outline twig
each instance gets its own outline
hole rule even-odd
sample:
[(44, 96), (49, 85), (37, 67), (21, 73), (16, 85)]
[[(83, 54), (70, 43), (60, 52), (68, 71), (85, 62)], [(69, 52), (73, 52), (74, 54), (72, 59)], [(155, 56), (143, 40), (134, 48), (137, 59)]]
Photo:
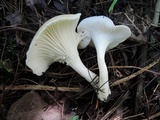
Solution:
[(131, 93), (128, 91), (123, 95), (119, 97), (119, 98), (114, 104), (108, 111), (100, 120), (106, 120), (111, 114), (115, 113), (117, 109), (121, 106), (128, 97), (128, 95)]
[(133, 20), (131, 20), (129, 16), (125, 13), (123, 13), (133, 26), (138, 32), (140, 34), (142, 34), (141, 30), (135, 25)]
[(81, 88), (75, 87), (57, 87), (51, 86), (37, 85), (13, 85), (9, 86), (0, 86), (0, 90), (13, 90), (11, 91), (16, 90), (42, 90), (53, 91), (58, 90), (56, 91), (67, 92), (80, 92), (83, 90)]
[(110, 66), (107, 68), (118, 68), (122, 69), (120, 68), (124, 69), (124, 68), (137, 69), (142, 70), (146, 72), (152, 73), (156, 75), (160, 75), (160, 73), (159, 72), (155, 72), (151, 70), (145, 69), (140, 67), (134, 66)]
[(36, 33), (36, 32), (26, 28), (14, 26), (6, 26), (4, 27), (0, 27), (0, 32), (6, 31), (9, 30), (20, 30), (34, 34)]
[(155, 118), (160, 116), (160, 112), (158, 112), (152, 115), (148, 118), (146, 119), (142, 119), (144, 120), (148, 120), (149, 119), (150, 120), (155, 119)]
[(148, 65), (146, 66), (142, 69), (126, 77), (116, 81), (115, 82), (111, 84), (111, 86), (115, 86), (130, 80), (131, 79), (137, 76), (142, 73), (146, 70), (149, 69), (155, 65), (160, 62), (160, 58), (158, 58), (158, 59), (154, 61)]
[(138, 114), (137, 114), (123, 118), (124, 120), (128, 120), (132, 118), (135, 118), (139, 116), (143, 116), (144, 114), (145, 113), (140, 113)]

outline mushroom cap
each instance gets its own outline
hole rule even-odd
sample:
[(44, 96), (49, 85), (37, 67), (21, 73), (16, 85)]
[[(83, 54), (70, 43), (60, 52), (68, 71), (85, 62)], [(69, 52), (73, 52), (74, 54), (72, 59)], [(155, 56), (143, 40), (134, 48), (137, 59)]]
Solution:
[(46, 22), (40, 27), (38, 31), (35, 35), (31, 43), (28, 51), (26, 55), (27, 55), (26, 64), (28, 67), (32, 69), (33, 73), (39, 76), (48, 69), (49, 65), (50, 65), (54, 62), (60, 62), (70, 64), (70, 58), (74, 59), (76, 54), (77, 57), (79, 55), (77, 50), (76, 50), (79, 43), (81, 39), (81, 35), (75, 32), (75, 30), (81, 14), (79, 12), (78, 14), (74, 14), (60, 15), (52, 18)]
[(92, 16), (94, 17), (89, 17), (82, 20), (79, 24), (77, 28), (78, 33), (82, 33), (82, 32), (86, 34), (86, 37), (79, 43), (78, 47), (81, 48), (85, 48), (90, 42), (92, 38), (94, 45), (98, 43), (99, 42), (101, 44), (107, 44), (107, 46), (106, 50), (107, 50), (111, 49), (115, 47), (120, 43), (126, 40), (131, 34), (130, 28), (124, 25), (117, 25), (115, 26), (113, 22), (110, 18), (103, 16)]

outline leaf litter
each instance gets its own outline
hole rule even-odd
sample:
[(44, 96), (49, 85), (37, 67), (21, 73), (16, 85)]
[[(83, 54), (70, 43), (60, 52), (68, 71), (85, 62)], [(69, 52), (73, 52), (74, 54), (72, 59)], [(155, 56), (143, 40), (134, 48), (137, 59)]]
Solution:
[[(153, 17), (155, 14), (155, 8), (159, 2), (148, 0), (147, 2), (144, 0), (124, 0), (116, 2), (111, 13), (107, 13), (113, 1), (98, 0), (94, 1), (90, 0), (27, 0), (23, 1), (19, 0), (1, 0), (0, 3), (0, 51), (0, 83), (1, 87), (0, 100), (0, 119), (4, 120), (6, 119), (15, 120), (12, 118), (25, 117), (31, 117), (30, 119), (42, 117), (42, 115), (49, 116), (53, 113), (63, 118), (67, 115), (72, 115), (72, 119), (93, 120), (135, 120), (140, 119), (144, 120), (148, 119), (153, 120), (160, 119), (160, 85), (159, 87), (160, 79), (159, 75), (160, 71), (160, 64), (159, 60), (160, 56), (160, 46), (159, 41), (160, 35), (160, 28), (158, 23), (152, 23)], [(129, 26), (132, 31), (132, 36), (122, 44), (107, 52), (105, 57), (106, 63), (109, 68), (110, 79), (109, 80), (112, 90), (112, 94), (106, 103), (101, 103), (97, 98), (93, 89), (83, 78), (70, 68), (68, 66), (57, 63), (52, 64), (45, 74), (40, 77), (33, 75), (30, 69), (26, 67), (25, 63), (26, 55), (29, 45), (34, 35), (40, 26), (47, 20), (55, 16), (62, 14), (78, 13), (82, 13), (81, 19), (91, 16), (98, 15), (104, 15), (109, 17), (113, 20), (115, 24), (123, 24)], [(98, 74), (98, 68), (96, 58), (96, 52), (94, 48), (90, 46), (83, 50), (79, 50), (80, 56), (84, 63), (89, 69)], [(24, 97), (33, 93), (38, 96), (36, 102), (41, 101), (46, 105), (43, 108), (40, 103), (37, 107), (31, 101), (35, 97), (27, 97), (25, 102), (23, 101)], [(75, 92), (75, 89), (71, 89), (71, 91), (59, 90), (65, 88), (78, 88), (80, 92)], [(27, 85), (33, 86), (28, 90), (23, 89)], [(51, 90), (48, 86), (58, 87), (58, 89)], [(24, 87), (14, 90), (13, 88), (20, 85)], [(30, 107), (30, 113), (25, 110), (25, 107)], [(36, 87), (40, 85), (42, 87), (37, 90)], [(19, 101), (24, 104), (18, 106)], [(12, 113), (16, 111), (23, 111), (19, 113)], [(39, 110), (39, 116), (36, 115)], [(59, 110), (58, 114), (55, 110)], [(46, 85), (45, 89), (42, 88)], [(9, 114), (14, 116), (10, 117)], [(33, 115), (32, 117), (28, 115)]]

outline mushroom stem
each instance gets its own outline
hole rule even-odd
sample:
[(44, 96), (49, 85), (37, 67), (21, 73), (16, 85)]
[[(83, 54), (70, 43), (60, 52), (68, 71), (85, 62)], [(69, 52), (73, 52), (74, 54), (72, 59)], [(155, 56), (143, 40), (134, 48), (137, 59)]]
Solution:
[(105, 57), (104, 59), (105, 55), (105, 50), (100, 50), (101, 52), (102, 53), (98, 52), (98, 48), (97, 50), (97, 58), (99, 70), (99, 85), (98, 83), (99, 88), (98, 92), (98, 96), (103, 102), (105, 97), (106, 100), (107, 98), (111, 93), (109, 85), (108, 72), (108, 71), (105, 61)]
[[(84, 78), (90, 83), (92, 83), (95, 78), (97, 79), (98, 76), (87, 68), (86, 69), (86, 65), (85, 67), (81, 60), (79, 56), (75, 59), (73, 60), (76, 60), (67, 64), (71, 67)], [(92, 85), (95, 89), (95, 85), (93, 84)]]

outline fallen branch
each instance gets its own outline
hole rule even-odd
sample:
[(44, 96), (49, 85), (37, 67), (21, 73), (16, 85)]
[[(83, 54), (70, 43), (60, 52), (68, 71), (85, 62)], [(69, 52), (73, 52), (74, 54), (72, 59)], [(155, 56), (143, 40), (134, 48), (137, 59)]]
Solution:
[(56, 91), (67, 92), (80, 92), (83, 90), (81, 88), (75, 87), (57, 87), (51, 86), (37, 85), (13, 85), (9, 86), (0, 86), (0, 90), (13, 90), (11, 91), (16, 90), (42, 90), (53, 91), (58, 90)]
[(111, 86), (115, 86), (130, 80), (131, 79), (137, 76), (145, 71), (149, 69), (155, 65), (160, 62), (160, 58), (158, 58), (158, 59), (154, 61), (148, 65), (146, 66), (142, 69), (126, 77), (116, 81), (111, 84)]
[(154, 114), (150, 116), (148, 117), (150, 118), (144, 119), (142, 120), (149, 120), (147, 119), (151, 120), (155, 119), (155, 118), (160, 116), (160, 112), (158, 112)]
[(160, 73), (159, 72), (155, 72), (151, 70), (145, 69), (140, 67), (134, 66), (110, 66), (107, 68), (118, 68), (122, 69), (126, 68), (131, 69), (137, 69), (145, 71), (143, 72), (148, 72), (156, 75), (160, 75)]

